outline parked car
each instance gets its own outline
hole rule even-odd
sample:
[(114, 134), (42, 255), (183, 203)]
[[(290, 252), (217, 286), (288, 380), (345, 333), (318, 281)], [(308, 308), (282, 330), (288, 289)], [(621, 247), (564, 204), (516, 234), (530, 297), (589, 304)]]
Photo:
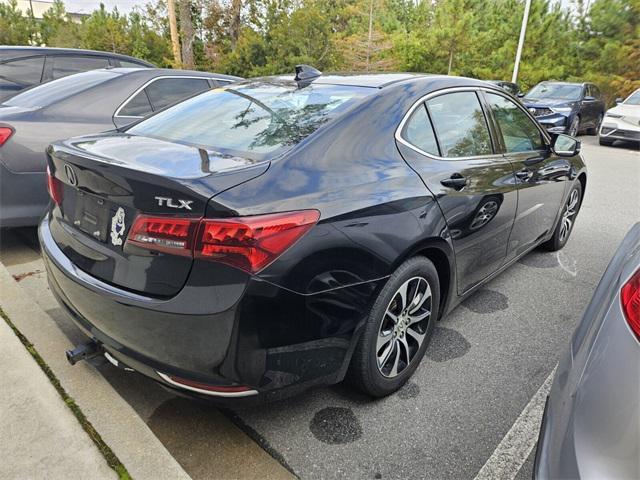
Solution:
[(54, 143), (49, 151), (51, 205), (38, 231), (52, 292), (91, 341), (67, 353), (72, 363), (103, 350), (114, 364), (131, 368), (177, 391), (207, 398), (255, 401), (282, 397), (313, 385), (337, 383), (346, 377), (368, 395), (385, 396), (397, 390), (412, 375), (426, 351), (435, 323), (467, 295), (538, 245), (555, 251), (565, 246), (579, 210), (587, 179), (577, 140), (560, 134), (554, 142), (522, 106), (502, 89), (474, 79), (410, 74), (324, 75), (309, 67), (299, 67), (296, 77), (272, 77), (250, 80), (194, 97), (119, 132), (86, 136)]
[(10, 46), (0, 46), (0, 102), (5, 100), (25, 89), (43, 83), (76, 73), (108, 67), (133, 67), (137, 68), (154, 67), (151, 63), (129, 56), (106, 52), (76, 49), (38, 47)]
[(574, 334), (568, 351), (559, 364), (544, 413), (534, 468), (534, 478), (543, 479), (574, 478), (640, 479), (640, 463), (637, 458), (640, 447), (640, 389), (638, 383), (640, 376), (640, 223), (636, 223), (626, 236), (604, 274)]
[(517, 96), (520, 92), (520, 88), (518, 84), (513, 82), (506, 81), (500, 80), (489, 80), (489, 84), (490, 83), (494, 84), (502, 88), (506, 91), (515, 96)]
[(584, 131), (591, 135), (595, 135), (598, 131), (604, 115), (605, 103), (597, 86), (591, 83), (576, 83), (548, 81), (540, 83), (530, 90), (522, 99), (523, 103), (543, 126), (551, 133), (565, 133), (574, 137)]
[(8, 100), (0, 106), (0, 220), (0, 226), (9, 227), (37, 225), (44, 212), (49, 200), (46, 188), (46, 148), (52, 141), (80, 134), (95, 133), (125, 126), (163, 108), (208, 89), (229, 83), (238, 78), (217, 74), (182, 70), (113, 68), (89, 71), (60, 79), (32, 88)]
[(606, 112), (603, 123), (599, 132), (599, 141), (600, 145), (612, 145), (615, 140), (635, 141), (640, 147), (640, 88), (630, 95), (624, 101), (621, 99), (617, 99), (617, 106), (610, 109)]

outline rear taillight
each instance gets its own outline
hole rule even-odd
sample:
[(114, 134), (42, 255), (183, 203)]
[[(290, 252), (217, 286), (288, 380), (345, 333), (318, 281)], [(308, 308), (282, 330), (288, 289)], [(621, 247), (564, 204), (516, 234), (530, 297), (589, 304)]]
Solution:
[(129, 233), (127, 243), (154, 250), (177, 255), (192, 256), (193, 240), (199, 219), (189, 219), (166, 217), (153, 217), (142, 215), (137, 217)]
[(622, 307), (625, 317), (630, 327), (640, 340), (640, 270), (639, 268), (625, 284), (622, 288), (620, 293)]
[(61, 205), (63, 198), (63, 185), (61, 181), (51, 174), (49, 167), (47, 165), (47, 186), (49, 194), (54, 203), (58, 205)]
[(195, 248), (195, 256), (228, 264), (253, 273), (257, 272), (273, 261), (310, 229), (319, 220), (319, 212), (315, 210), (302, 211), (224, 219), (204, 219), (201, 224), (198, 241)]
[(319, 220), (319, 212), (315, 210), (302, 211), (220, 219), (190, 219), (170, 217), (154, 217), (143, 215), (137, 217), (129, 233), (127, 243), (152, 250), (173, 254), (195, 257), (227, 264), (254, 274), (273, 261), (292, 245)]
[(6, 127), (0, 127), (0, 147), (13, 135), (14, 131), (12, 128)]

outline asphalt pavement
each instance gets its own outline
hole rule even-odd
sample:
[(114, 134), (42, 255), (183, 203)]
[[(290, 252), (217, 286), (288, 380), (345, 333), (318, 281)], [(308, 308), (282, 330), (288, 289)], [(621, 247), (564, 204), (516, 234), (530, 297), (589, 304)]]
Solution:
[[(286, 478), (290, 471), (302, 478), (453, 479), (474, 478), (500, 444), (519, 441), (511, 428), (535, 397), (567, 347), (572, 332), (608, 262), (627, 230), (640, 219), (640, 153), (630, 145), (600, 147), (594, 137), (582, 136), (583, 150), (589, 171), (586, 194), (575, 228), (565, 249), (554, 254), (535, 250), (476, 293), (438, 324), (426, 357), (409, 383), (393, 396), (372, 402), (345, 385), (315, 389), (288, 400), (251, 409), (237, 410), (234, 424), (217, 409), (174, 397), (137, 373), (126, 373), (102, 362), (95, 367), (139, 415), (192, 478)], [(82, 338), (51, 297), (38, 253), (33, 228), (3, 232), (0, 260), (71, 341)], [(533, 452), (519, 471), (504, 471), (504, 478), (531, 478)], [(243, 431), (260, 442), (263, 451)]]

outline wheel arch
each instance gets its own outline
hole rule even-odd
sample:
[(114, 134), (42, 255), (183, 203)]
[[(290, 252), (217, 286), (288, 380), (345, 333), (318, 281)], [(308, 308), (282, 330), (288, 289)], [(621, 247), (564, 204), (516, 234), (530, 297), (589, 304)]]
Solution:
[(449, 304), (455, 293), (455, 260), (453, 250), (449, 242), (442, 238), (438, 237), (420, 241), (415, 244), (402, 255), (399, 258), (394, 266), (394, 270), (407, 259), (418, 256), (422, 256), (428, 258), (435, 266), (440, 284), (440, 297), (438, 319), (442, 318)]
[(578, 176), (578, 180), (581, 184), (582, 190), (581, 203), (584, 198), (586, 191), (587, 180), (587, 176), (585, 172), (583, 170)]

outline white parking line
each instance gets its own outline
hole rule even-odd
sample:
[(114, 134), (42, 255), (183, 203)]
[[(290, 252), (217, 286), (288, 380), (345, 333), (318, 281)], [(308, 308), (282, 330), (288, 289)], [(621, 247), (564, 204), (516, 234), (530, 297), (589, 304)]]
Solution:
[(474, 480), (513, 480), (531, 453), (537, 441), (546, 398), (550, 390), (557, 366), (556, 366), (526, 406), (492, 454), (476, 476)]

